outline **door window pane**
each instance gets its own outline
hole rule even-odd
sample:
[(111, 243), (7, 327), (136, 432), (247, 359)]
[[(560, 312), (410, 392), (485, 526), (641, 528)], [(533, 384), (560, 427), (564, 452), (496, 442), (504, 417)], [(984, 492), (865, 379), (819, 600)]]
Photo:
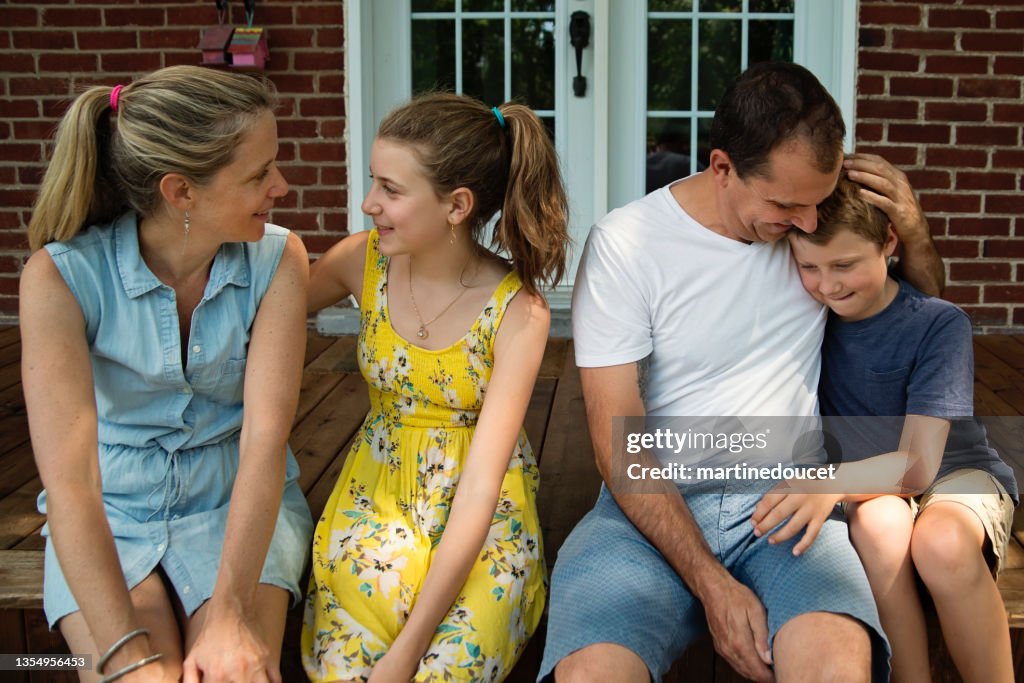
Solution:
[(418, 93), (435, 90), (454, 90), (456, 82), (456, 64), (454, 34), (454, 22), (450, 20), (421, 20), (412, 23), (412, 85), (413, 93)]
[(554, 0), (513, 0), (512, 5), (512, 11), (553, 12), (555, 8)]
[(462, 11), (467, 12), (478, 12), (482, 11), (491, 12), (504, 10), (504, 0), (462, 0)]
[(793, 61), (793, 24), (788, 22), (769, 20), (760, 21), (753, 20), (749, 22), (748, 64), (753, 64), (764, 61), (776, 60), (783, 61)]
[(690, 108), (691, 94), (691, 76), (692, 30), (690, 21), (668, 20), (653, 20), (648, 21), (648, 110), (685, 110)]
[(794, 0), (749, 0), (749, 11), (759, 13), (792, 13), (794, 10)]
[(700, 0), (699, 8), (701, 12), (739, 12), (743, 9), (741, 0)]
[(505, 57), (503, 24), (502, 20), (465, 20), (463, 24), (462, 61), (463, 77), (462, 91), (485, 102), (494, 102), (499, 103), (504, 101), (504, 61)]
[(678, 179), (690, 175), (692, 166), (690, 153), (691, 133), (691, 121), (687, 118), (653, 118), (648, 118), (647, 127), (648, 137), (647, 141), (648, 151), (646, 161), (646, 192), (651, 192)]
[(699, 49), (700, 61), (698, 67), (698, 105), (701, 110), (714, 110), (727, 86), (741, 71), (741, 47), (740, 40), (741, 22), (732, 20), (700, 20), (699, 25)]
[(554, 110), (555, 106), (554, 82), (555, 50), (554, 21), (536, 19), (512, 20), (512, 41), (515, 48), (512, 52), (512, 97), (527, 102), (534, 109)]
[(412, 0), (411, 6), (412, 12), (450, 12), (455, 10), (455, 0)]
[(648, 10), (651, 12), (662, 11), (676, 11), (683, 12), (693, 10), (693, 0), (649, 0)]

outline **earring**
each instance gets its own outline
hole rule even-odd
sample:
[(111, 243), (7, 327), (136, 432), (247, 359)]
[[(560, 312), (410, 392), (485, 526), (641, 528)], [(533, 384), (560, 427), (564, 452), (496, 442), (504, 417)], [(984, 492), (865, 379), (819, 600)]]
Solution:
[(450, 242), (451, 245), (454, 245), (456, 241), (456, 229), (454, 224), (450, 224), (451, 231)]
[(189, 210), (185, 210), (184, 215), (184, 238), (182, 246), (182, 255), (184, 255), (186, 250), (189, 235), (190, 231), (190, 214)]

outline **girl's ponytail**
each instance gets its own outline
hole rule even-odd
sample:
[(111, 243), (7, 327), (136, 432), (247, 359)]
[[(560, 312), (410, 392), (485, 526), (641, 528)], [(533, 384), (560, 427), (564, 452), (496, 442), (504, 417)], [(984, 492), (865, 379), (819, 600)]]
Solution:
[(567, 246), (569, 242), (567, 227), (568, 206), (555, 152), (547, 132), (538, 118), (528, 107), (520, 104), (505, 104), (497, 108), (505, 122), (505, 132), (511, 142), (508, 177), (501, 216), (495, 231), (495, 238), (499, 246), (510, 254), (514, 266), (528, 291), (536, 294), (538, 282), (553, 286), (564, 276)]

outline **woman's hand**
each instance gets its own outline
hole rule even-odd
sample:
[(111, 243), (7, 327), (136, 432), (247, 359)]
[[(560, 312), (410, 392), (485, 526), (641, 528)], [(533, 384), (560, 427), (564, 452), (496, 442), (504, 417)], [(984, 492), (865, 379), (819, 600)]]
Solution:
[(252, 627), (252, 622), (237, 612), (223, 611), (218, 613), (212, 612), (204, 622), (199, 634), (184, 663), (183, 683), (282, 683), (278, 665), (271, 661), (271, 651)]

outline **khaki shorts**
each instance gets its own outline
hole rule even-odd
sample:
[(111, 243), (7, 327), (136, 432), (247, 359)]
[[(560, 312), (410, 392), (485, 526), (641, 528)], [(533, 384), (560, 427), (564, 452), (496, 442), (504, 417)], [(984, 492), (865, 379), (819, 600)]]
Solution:
[(986, 471), (974, 469), (961, 469), (952, 472), (937, 480), (922, 493), (909, 501), (915, 518), (931, 505), (941, 502), (956, 502), (972, 510), (980, 520), (985, 530), (991, 550), (991, 556), (985, 555), (995, 576), (1001, 569), (1005, 558), (1014, 515), (1014, 502), (999, 482)]

